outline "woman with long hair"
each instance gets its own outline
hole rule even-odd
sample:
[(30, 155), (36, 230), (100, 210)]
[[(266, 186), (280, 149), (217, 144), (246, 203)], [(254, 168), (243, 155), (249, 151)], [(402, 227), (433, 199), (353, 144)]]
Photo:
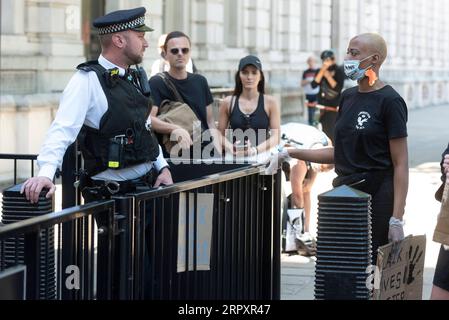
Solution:
[(238, 156), (252, 157), (265, 152), (279, 144), (280, 138), (280, 108), (274, 97), (265, 94), (265, 78), (260, 60), (256, 56), (250, 55), (240, 59), (238, 71), (235, 76), (235, 87), (233, 95), (226, 98), (221, 102), (219, 110), (219, 122), (218, 129), (225, 138), (230, 132), (231, 138), (223, 140), (226, 151)]

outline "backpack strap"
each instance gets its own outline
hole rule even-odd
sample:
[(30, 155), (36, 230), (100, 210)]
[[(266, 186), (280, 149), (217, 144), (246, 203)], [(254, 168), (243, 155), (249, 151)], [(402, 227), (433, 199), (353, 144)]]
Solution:
[(230, 102), (229, 113), (229, 115), (227, 116), (231, 117), (232, 113), (234, 110), (236, 100), (236, 96), (234, 95), (233, 95)]
[(162, 79), (165, 84), (172, 92), (173, 93), (176, 100), (176, 101), (184, 103), (184, 100), (176, 88), (176, 87), (169, 77), (167, 75), (165, 72), (161, 72), (163, 73), (158, 73), (157, 75), (162, 78)]

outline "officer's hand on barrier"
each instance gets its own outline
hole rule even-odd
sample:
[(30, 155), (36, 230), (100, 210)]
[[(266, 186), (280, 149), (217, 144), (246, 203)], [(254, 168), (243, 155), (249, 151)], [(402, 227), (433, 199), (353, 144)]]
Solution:
[(167, 169), (163, 169), (157, 178), (157, 179), (153, 187), (156, 188), (160, 187), (161, 185), (168, 186), (173, 184), (173, 181), (172, 176), (170, 170), (166, 168)]
[(39, 196), (43, 188), (49, 189), (46, 195), (47, 199), (51, 198), (55, 192), (56, 187), (50, 179), (46, 177), (34, 177), (27, 180), (22, 186), (21, 190), (21, 194), (25, 193), (26, 199), (33, 203), (37, 203), (39, 200)]
[(172, 131), (170, 139), (173, 141), (177, 141), (182, 149), (189, 149), (190, 147), (193, 143), (189, 133), (184, 129), (183, 128), (179, 128)]
[(287, 149), (284, 149), (278, 153), (273, 155), (270, 159), (269, 165), (268, 166), (265, 170), (265, 174), (268, 175), (272, 175), (276, 174), (280, 167), (282, 163), (290, 158)]

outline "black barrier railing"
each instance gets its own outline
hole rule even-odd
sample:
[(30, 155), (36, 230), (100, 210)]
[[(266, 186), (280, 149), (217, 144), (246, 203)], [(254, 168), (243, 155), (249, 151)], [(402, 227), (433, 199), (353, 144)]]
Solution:
[[(33, 300), (42, 298), (42, 292), (53, 293), (52, 298), (57, 299), (62, 299), (62, 293), (65, 289), (74, 291), (74, 299), (111, 299), (113, 290), (113, 264), (115, 223), (114, 218), (114, 201), (110, 200), (67, 209), (60, 212), (48, 214), (5, 225), (0, 228), (0, 271), (23, 264), (26, 266), (26, 298)], [(72, 241), (75, 245), (76, 259), (72, 261), (70, 265), (66, 265), (61, 258), (65, 250), (73, 250), (62, 242), (62, 231), (65, 223), (74, 223), (76, 227), (76, 238)], [(15, 252), (19, 252), (18, 247), (23, 246), (23, 257), (16, 253), (14, 261), (5, 262), (5, 245), (7, 241), (16, 243)], [(48, 233), (54, 227), (54, 247), (46, 249), (46, 254), (42, 256), (42, 233)], [(49, 274), (42, 274), (41, 263), (46, 263), (50, 271), (56, 270), (56, 280), (49, 279)], [(45, 258), (50, 250), (54, 250), (55, 259), (49, 261)]]
[(28, 155), (8, 154), (0, 154), (0, 160), (13, 160), (13, 166), (14, 164), (13, 171), (13, 181), (14, 185), (17, 184), (18, 174), (18, 162), (21, 161), (30, 161), (31, 168), (30, 166), (31, 177), (32, 176), (34, 176), (35, 164), (36, 159), (37, 161), (37, 155)]
[[(115, 280), (121, 284), (120, 297), (125, 299), (180, 300), (265, 300), (280, 299), (280, 205), (279, 198), (280, 178), (276, 176), (268, 176), (260, 175), (260, 168), (256, 166), (249, 166), (226, 171), (227, 164), (214, 167), (225, 172), (186, 181), (167, 188), (116, 198), (118, 209), (123, 220), (122, 230), (127, 230), (117, 242), (122, 249), (119, 254), (126, 263), (121, 265), (120, 279)], [(174, 176), (181, 172), (185, 175), (185, 166), (173, 166)]]
[[(42, 250), (40, 231), (55, 227), (57, 278), (57, 293), (55, 298), (65, 300), (90, 299), (156, 299), (183, 300), (187, 299), (242, 300), (280, 300), (280, 176), (266, 176), (261, 174), (261, 167), (254, 165), (219, 164), (212, 165), (204, 164), (172, 165), (171, 170), (176, 185), (152, 190), (140, 190), (136, 193), (113, 198), (114, 201), (70, 208), (63, 211), (0, 227), (0, 250), (3, 250), (5, 239), (14, 235), (17, 243), (24, 242), (24, 256), (30, 283), (27, 295), (31, 300), (41, 297), (37, 288), (39, 268), (42, 259), (37, 250)], [(80, 274), (79, 290), (67, 284), (67, 274), (73, 266)], [(70, 183), (63, 184), (63, 192), (68, 184), (72, 187), (77, 165), (68, 170)], [(20, 264), (18, 254), (14, 265)], [(3, 263), (2, 270), (10, 266)], [(116, 203), (112, 212), (111, 203)]]

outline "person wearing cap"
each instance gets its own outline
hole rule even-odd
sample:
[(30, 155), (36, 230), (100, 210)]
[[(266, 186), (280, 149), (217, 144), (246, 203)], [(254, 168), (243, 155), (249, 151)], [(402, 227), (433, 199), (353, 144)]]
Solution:
[[(221, 103), (219, 109), (219, 130), (223, 137), (225, 137), (231, 132), (232, 142), (224, 138), (224, 144), (228, 154), (232, 153), (236, 156), (253, 157), (266, 152), (278, 145), (280, 141), (280, 108), (275, 98), (272, 96), (265, 94), (265, 78), (260, 59), (252, 54), (241, 59), (239, 63), (238, 70), (235, 75), (235, 86), (233, 95), (225, 98)], [(227, 131), (228, 128), (232, 130)]]
[(321, 122), (323, 132), (334, 142), (334, 131), (341, 94), (344, 85), (345, 77), (343, 69), (337, 65), (334, 52), (330, 50), (326, 50), (321, 53), (322, 66), (312, 83), (310, 87), (315, 88), (319, 87), (320, 89), (318, 96), (318, 104), (317, 106), (320, 110), (320, 124)]
[(335, 163), (335, 171), (337, 175), (333, 182), (333, 187), (346, 185), (371, 195), (372, 237), (372, 264), (376, 266), (377, 248), (392, 242), (395, 250), (404, 238), (403, 221), (408, 190), (409, 175), (407, 137), (408, 110), (404, 99), (390, 86), (379, 80), (379, 73), (388, 53), (386, 41), (379, 34), (365, 33), (354, 37), (349, 43), (344, 65), (344, 71), (347, 77), (358, 82), (357, 86), (343, 92), (335, 128), (335, 142), (333, 147), (315, 150), (285, 149), (271, 159), (268, 169), (268, 173), (276, 172), (279, 164), (291, 157), (311, 162), (329, 164)]
[[(167, 163), (163, 157), (159, 146), (151, 131), (149, 112), (150, 100), (147, 92), (139, 79), (137, 70), (130, 69), (130, 65), (136, 65), (142, 62), (144, 53), (148, 45), (144, 33), (153, 30), (145, 25), (145, 8), (141, 7), (135, 9), (115, 11), (96, 19), (93, 24), (98, 30), (102, 52), (97, 60), (81, 64), (63, 92), (57, 114), (48, 132), (38, 157), (39, 172), (38, 176), (27, 180), (22, 187), (22, 192), (31, 203), (36, 203), (42, 188), (50, 189), (45, 196), (49, 198), (55, 193), (55, 186), (52, 181), (57, 168), (60, 168), (66, 149), (78, 138), (84, 161), (87, 182), (80, 187), (86, 202), (109, 197), (116, 193), (129, 192), (138, 181), (147, 182), (151, 172), (156, 172), (155, 187), (172, 184), (172, 178)], [(91, 194), (97, 194), (96, 199)]]
[[(198, 149), (202, 151), (207, 150), (221, 150), (220, 136), (216, 127), (212, 108), (214, 100), (206, 78), (199, 74), (193, 74), (187, 71), (187, 65), (191, 56), (191, 40), (186, 34), (180, 31), (173, 31), (168, 34), (165, 40), (163, 51), (164, 58), (168, 61), (170, 67), (169, 71), (164, 73), (165, 78), (172, 83), (184, 101), (194, 112), (200, 121), (203, 134), (202, 137), (206, 136), (205, 132), (210, 133), (212, 141), (204, 141)], [(182, 156), (184, 157), (187, 153), (189, 158), (203, 158), (212, 157), (215, 155), (205, 154), (198, 155), (194, 154), (193, 140), (188, 131), (175, 123), (169, 123), (159, 119), (158, 120), (159, 108), (164, 100), (177, 101), (175, 94), (168, 86), (165, 81), (160, 75), (152, 76), (149, 82), (150, 84), (154, 105), (151, 112), (152, 120), (154, 131), (161, 135), (168, 135), (177, 139), (180, 147), (172, 149), (183, 149)], [(170, 155), (167, 150), (163, 151), (168, 158)], [(208, 148), (212, 143), (212, 148)]]

